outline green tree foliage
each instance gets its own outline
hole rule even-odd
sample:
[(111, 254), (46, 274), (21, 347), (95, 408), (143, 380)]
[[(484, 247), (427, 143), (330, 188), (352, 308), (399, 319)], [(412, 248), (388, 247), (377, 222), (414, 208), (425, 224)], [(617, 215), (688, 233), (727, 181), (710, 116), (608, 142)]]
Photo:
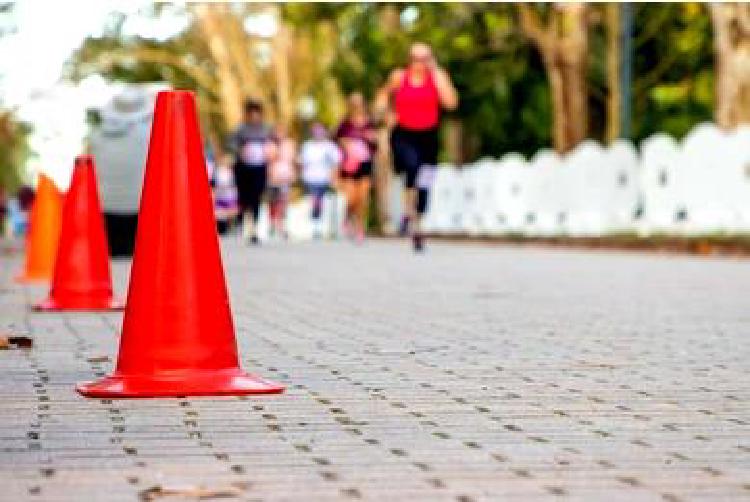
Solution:
[[(5, 109), (0, 101), (0, 189), (13, 193), (23, 180), (26, 161), (30, 154), (28, 139), (31, 129), (30, 125), (19, 121), (14, 110)], [(14, 4), (2, 2), (0, 6), (0, 37), (12, 32), (15, 28), (10, 21), (10, 17)]]
[(11, 111), (0, 110), (0, 188), (12, 193), (16, 190), (23, 180), (25, 165), (30, 153), (28, 139), (31, 129), (29, 125), (18, 121)]
[(452, 115), (462, 121), (464, 133), (464, 151), (469, 158), (515, 150), (529, 154), (550, 142), (550, 106), (545, 75), (539, 57), (519, 33), (513, 4), (496, 4), (425, 3), (421, 4), (288, 4), (285, 11), (287, 22), (304, 25), (325, 18), (334, 21), (339, 33), (339, 55), (331, 69), (344, 93), (359, 90), (369, 97), (382, 85), (390, 70), (405, 63), (409, 45), (415, 41), (423, 41), (432, 45), (440, 64), (448, 69), (461, 96), (459, 108)]
[[(318, 72), (310, 79), (308, 94), (317, 100), (319, 117), (332, 124), (341, 113), (341, 95), (358, 89), (371, 98), (392, 69), (405, 63), (410, 43), (421, 40), (432, 45), (439, 61), (451, 73), (461, 96), (459, 108), (449, 116), (462, 124), (464, 158), (468, 160), (516, 151), (529, 155), (540, 148), (551, 146), (551, 102), (547, 78), (539, 55), (521, 31), (515, 4), (469, 3), (368, 4), (364, 3), (289, 3), (278, 8), (282, 21), (294, 29), (295, 35), (307, 34), (312, 53), (335, 54), (325, 71)], [(633, 133), (636, 140), (662, 130), (681, 138), (696, 123), (711, 119), (713, 106), (712, 31), (706, 7), (695, 3), (671, 4), (634, 4)], [(190, 68), (200, 68), (214, 76), (205, 40), (194, 25), (172, 38), (161, 42), (122, 35), (122, 19), (114, 18), (105, 37), (87, 40), (71, 61), (69, 75), (77, 79), (96, 70), (109, 79), (133, 82), (167, 81), (178, 87), (195, 88), (202, 98), (204, 119), (215, 130), (222, 132), (221, 109), (217, 107), (213, 97)], [(606, 61), (607, 41), (602, 4), (590, 8), (588, 70), (588, 116), (590, 136), (601, 141), (606, 131), (608, 86)], [(145, 49), (174, 55), (184, 64), (168, 64), (155, 60), (119, 57), (102, 66), (102, 57)], [(247, 15), (248, 9), (236, 8), (237, 15)], [(273, 83), (264, 76), (260, 82)], [(158, 7), (151, 15), (160, 16)], [(264, 7), (255, 3), (254, 11)]]
[(705, 6), (697, 3), (645, 3), (635, 4), (634, 39), (634, 139), (642, 139), (658, 131), (664, 131), (678, 138), (684, 136), (696, 123), (712, 120), (714, 93), (713, 48), (711, 21)]

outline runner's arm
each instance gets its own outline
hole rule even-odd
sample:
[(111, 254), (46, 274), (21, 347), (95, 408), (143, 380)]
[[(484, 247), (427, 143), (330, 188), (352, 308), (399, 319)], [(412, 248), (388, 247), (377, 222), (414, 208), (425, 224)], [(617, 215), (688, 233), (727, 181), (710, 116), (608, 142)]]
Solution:
[(403, 79), (404, 69), (397, 69), (392, 71), (385, 85), (380, 88), (376, 95), (373, 107), (373, 111), (376, 118), (379, 119), (383, 117), (387, 111), (392, 93), (400, 86)]
[(239, 128), (230, 134), (227, 139), (226, 145), (229, 152), (234, 156), (238, 156), (240, 150), (242, 145), (240, 143), (240, 133)]
[(456, 90), (447, 71), (440, 67), (436, 67), (433, 71), (433, 79), (438, 92), (439, 101), (442, 107), (447, 110), (454, 110), (458, 104), (458, 95)]

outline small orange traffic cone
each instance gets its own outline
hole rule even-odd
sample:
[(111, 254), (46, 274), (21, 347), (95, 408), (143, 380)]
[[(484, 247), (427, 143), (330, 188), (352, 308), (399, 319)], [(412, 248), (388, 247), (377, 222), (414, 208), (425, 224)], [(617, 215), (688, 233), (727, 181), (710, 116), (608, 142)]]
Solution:
[(109, 260), (109, 255), (104, 223), (97, 188), (94, 160), (91, 155), (83, 155), (76, 158), (70, 187), (64, 202), (61, 234), (56, 259), (51, 289), (48, 299), (34, 306), (36, 310), (48, 311), (61, 310), (115, 310), (124, 308), (122, 302), (113, 301), (112, 283)]
[(247, 373), (240, 368), (232, 319), (221, 259), (215, 221), (193, 94), (187, 91), (159, 92), (156, 104), (143, 187), (131, 277), (116, 368), (112, 375), (92, 383), (78, 384), (77, 391), (88, 397), (171, 397), (195, 395), (232, 395), (283, 392), (283, 386)]
[(21, 275), (15, 279), (20, 282), (48, 281), (52, 278), (61, 225), (63, 195), (57, 188), (52, 180), (44, 174), (40, 174), (36, 193), (30, 214), (29, 231), (26, 242), (26, 254), (25, 267)]

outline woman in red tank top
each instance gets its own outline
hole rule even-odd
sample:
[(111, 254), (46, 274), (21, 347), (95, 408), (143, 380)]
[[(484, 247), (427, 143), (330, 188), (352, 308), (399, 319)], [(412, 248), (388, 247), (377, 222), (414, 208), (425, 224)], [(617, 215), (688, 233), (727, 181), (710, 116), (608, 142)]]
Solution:
[(391, 146), (395, 171), (404, 176), (404, 187), (403, 200), (404, 214), (400, 232), (404, 235), (411, 231), (415, 251), (423, 250), (423, 239), (420, 229), (420, 220), (427, 208), (431, 182), (437, 164), (438, 146), (438, 128), (441, 108), (452, 110), (457, 106), (458, 96), (447, 72), (436, 64), (429, 46), (417, 43), (410, 48), (410, 62), (407, 68), (394, 70), (385, 86), (380, 91), (376, 100), (376, 110), (384, 111), (392, 97), (396, 123), (391, 135)]
[(422, 85), (413, 85), (411, 73), (408, 69), (403, 75), (401, 84), (394, 94), (394, 107), (397, 115), (398, 125), (404, 129), (413, 130), (426, 130), (438, 126), (440, 106), (439, 97), (431, 72), (424, 73)]

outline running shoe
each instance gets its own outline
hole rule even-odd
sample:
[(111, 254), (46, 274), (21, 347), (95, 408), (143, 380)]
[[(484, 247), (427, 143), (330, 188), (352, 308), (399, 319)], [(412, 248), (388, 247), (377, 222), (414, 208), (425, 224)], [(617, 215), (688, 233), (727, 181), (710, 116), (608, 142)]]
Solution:
[(410, 220), (408, 216), (404, 215), (401, 220), (399, 228), (399, 236), (404, 237), (408, 235), (409, 230), (409, 226)]
[(343, 236), (348, 239), (353, 239), (354, 237), (354, 229), (352, 223), (347, 220), (346, 219), (343, 223), (342, 228)]
[(365, 239), (365, 233), (363, 229), (358, 229), (356, 232), (354, 239), (355, 243), (359, 245), (363, 244)]
[(415, 233), (412, 237), (413, 250), (418, 253), (420, 253), (424, 251), (424, 238), (421, 234)]

